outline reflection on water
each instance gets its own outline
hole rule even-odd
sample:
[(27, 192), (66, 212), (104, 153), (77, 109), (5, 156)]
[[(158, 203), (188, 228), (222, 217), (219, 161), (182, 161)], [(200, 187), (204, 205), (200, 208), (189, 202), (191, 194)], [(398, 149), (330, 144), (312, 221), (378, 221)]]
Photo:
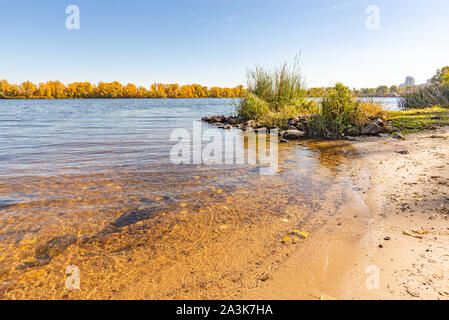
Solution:
[[(279, 243), (279, 236), (293, 227), (312, 231), (339, 214), (346, 195), (340, 191), (351, 187), (350, 172), (357, 164), (357, 155), (354, 149), (344, 142), (305, 141), (279, 145), (279, 172), (273, 176), (261, 176), (257, 165), (174, 165), (170, 163), (170, 132), (176, 128), (191, 129), (192, 122), (206, 115), (232, 112), (232, 100), (205, 100), (0, 101), (0, 298), (16, 298), (181, 298), (222, 297), (244, 285), (269, 263), (275, 263), (287, 248)], [(76, 293), (65, 290), (65, 267), (75, 265), (81, 269), (82, 289)]]

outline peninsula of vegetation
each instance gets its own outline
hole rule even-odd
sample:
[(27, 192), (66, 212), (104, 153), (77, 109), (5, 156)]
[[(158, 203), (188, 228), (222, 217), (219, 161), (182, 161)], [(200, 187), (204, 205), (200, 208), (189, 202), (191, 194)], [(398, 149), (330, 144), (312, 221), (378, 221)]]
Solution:
[(384, 111), (381, 104), (372, 101), (358, 99), (356, 93), (340, 83), (326, 90), (320, 100), (309, 99), (297, 62), (291, 66), (286, 64), (272, 71), (259, 67), (249, 70), (246, 96), (240, 101), (236, 108), (237, 116), (226, 117), (222, 116), (205, 117), (202, 120), (230, 130), (234, 126), (245, 131), (250, 130), (269, 131), (273, 129), (280, 131), (280, 136), (284, 139), (319, 138), (324, 139), (339, 139), (343, 138), (350, 140), (360, 135), (375, 136), (384, 133), (391, 133), (398, 139), (403, 139), (402, 134), (419, 130), (430, 129), (449, 124), (449, 67), (441, 68), (432, 79), (432, 84), (427, 87), (404, 91), (401, 96), (400, 103), (401, 111)]

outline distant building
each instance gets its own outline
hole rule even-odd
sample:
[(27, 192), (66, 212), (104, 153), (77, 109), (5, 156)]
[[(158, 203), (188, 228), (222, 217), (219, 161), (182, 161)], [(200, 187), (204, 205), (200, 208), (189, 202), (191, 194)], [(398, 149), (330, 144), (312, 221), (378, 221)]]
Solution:
[(406, 77), (405, 83), (404, 83), (400, 85), (399, 84), (399, 88), (405, 88), (411, 86), (411, 87), (415, 87), (416, 83), (415, 78), (411, 76), (407, 76), (409, 77)]

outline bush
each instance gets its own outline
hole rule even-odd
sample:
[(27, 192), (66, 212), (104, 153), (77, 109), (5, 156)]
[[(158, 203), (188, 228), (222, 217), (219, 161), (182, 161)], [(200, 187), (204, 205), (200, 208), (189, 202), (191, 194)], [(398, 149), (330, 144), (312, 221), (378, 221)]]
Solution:
[(248, 93), (247, 95), (240, 103), (237, 107), (238, 114), (245, 119), (261, 120), (269, 111), (269, 104), (258, 96), (252, 93)]
[(346, 129), (353, 127), (361, 128), (376, 118), (384, 118), (385, 114), (380, 104), (369, 102), (360, 101), (350, 93), (349, 88), (339, 82), (335, 87), (329, 90), (321, 102), (320, 116), (310, 123), (310, 127), (311, 131), (315, 132), (319, 135), (326, 137), (336, 137), (341, 136)]

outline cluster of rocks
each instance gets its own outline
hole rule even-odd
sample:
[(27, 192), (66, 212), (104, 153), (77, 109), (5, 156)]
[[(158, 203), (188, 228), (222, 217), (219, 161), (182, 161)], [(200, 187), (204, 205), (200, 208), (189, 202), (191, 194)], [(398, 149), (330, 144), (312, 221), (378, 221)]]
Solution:
[[(202, 118), (202, 121), (215, 125), (219, 128), (228, 129), (237, 128), (244, 131), (267, 132), (274, 130), (279, 131), (279, 135), (282, 139), (281, 141), (296, 140), (306, 138), (325, 138), (330, 139), (343, 138), (349, 140), (351, 140), (359, 136), (376, 136), (388, 130), (387, 129), (382, 119), (374, 119), (373, 121), (362, 128), (353, 127), (346, 129), (341, 137), (338, 137), (329, 132), (323, 137), (323, 134), (315, 131), (310, 128), (316, 128), (315, 124), (319, 122), (320, 116), (316, 114), (299, 116), (289, 119), (288, 124), (285, 130), (281, 131), (276, 127), (264, 127), (254, 120), (246, 120), (240, 116), (232, 116), (228, 117), (224, 116), (212, 116)], [(404, 139), (400, 133), (393, 136), (397, 139)]]
[(236, 128), (240, 129), (244, 131), (248, 131), (252, 130), (261, 132), (262, 131), (270, 132), (271, 130), (278, 129), (277, 127), (269, 127), (271, 128), (264, 127), (254, 120), (245, 120), (240, 116), (232, 116), (228, 117), (224, 116), (211, 116), (202, 118), (202, 121), (215, 125), (219, 128), (228, 129)]

